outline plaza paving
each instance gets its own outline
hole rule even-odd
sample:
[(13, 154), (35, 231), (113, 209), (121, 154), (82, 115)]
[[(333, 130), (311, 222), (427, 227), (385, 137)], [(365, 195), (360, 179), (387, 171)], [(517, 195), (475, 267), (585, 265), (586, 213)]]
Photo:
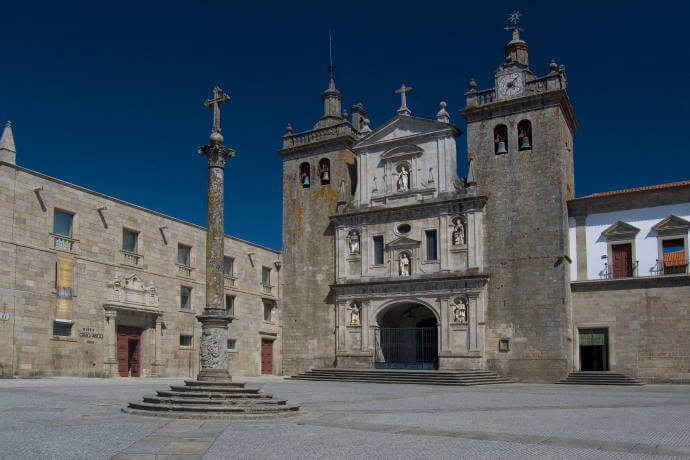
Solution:
[(15, 459), (107, 458), (128, 459), (178, 458), (309, 459), (340, 458), (656, 458), (690, 457), (690, 386), (598, 387), (513, 384), (477, 387), (453, 387), (288, 381), (277, 378), (240, 380), (265, 383), (264, 390), (302, 405), (304, 415), (271, 420), (231, 421), (174, 420), (127, 415), (120, 410), (125, 403), (182, 380), (177, 379), (60, 379), (0, 380), (0, 458)]

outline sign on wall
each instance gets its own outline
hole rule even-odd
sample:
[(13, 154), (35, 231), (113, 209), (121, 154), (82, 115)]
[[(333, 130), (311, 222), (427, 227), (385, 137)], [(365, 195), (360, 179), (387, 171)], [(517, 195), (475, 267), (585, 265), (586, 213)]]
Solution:
[(56, 307), (55, 318), (70, 320), (72, 319), (73, 285), (73, 260), (65, 258), (58, 258), (56, 266)]
[(103, 334), (102, 332), (98, 332), (95, 328), (89, 327), (84, 327), (80, 329), (79, 335), (80, 337), (91, 338), (101, 339), (103, 338)]

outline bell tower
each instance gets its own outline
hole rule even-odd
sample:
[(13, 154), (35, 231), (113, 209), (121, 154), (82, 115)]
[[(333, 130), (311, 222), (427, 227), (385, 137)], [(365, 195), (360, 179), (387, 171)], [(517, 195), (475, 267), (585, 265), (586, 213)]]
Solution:
[[(293, 134), (290, 124), (282, 138), (283, 146), (278, 152), (283, 157), (283, 264), (281, 276), (281, 321), (284, 326), (282, 352), (284, 373), (290, 375), (318, 367), (335, 367), (335, 306), (330, 286), (335, 284), (335, 235), (329, 216), (336, 214), (337, 208), (351, 200), (356, 180), (356, 156), (351, 148), (361, 135), (341, 110), (342, 95), (336, 87), (332, 64), (329, 68), (328, 86), (321, 95), (323, 102), (323, 115), (310, 130)], [(363, 106), (359, 104), (353, 108), (353, 122), (367, 118)]]
[(485, 254), (489, 277), (486, 322), (486, 346), (487, 366), (492, 370), (521, 381), (552, 382), (567, 375), (572, 365), (573, 345), (572, 341), (567, 200), (574, 197), (573, 160), (573, 131), (578, 127), (568, 95), (565, 68), (551, 61), (548, 74), (538, 77), (529, 69), (528, 44), (521, 39), (517, 12), (510, 16), (512, 39), (505, 47), (505, 60), (495, 73), (495, 88), (479, 90), (473, 78), (466, 96), (466, 107), (461, 111), (467, 122), (469, 173), (468, 182), (476, 184), (477, 194), (487, 197), (485, 220)]

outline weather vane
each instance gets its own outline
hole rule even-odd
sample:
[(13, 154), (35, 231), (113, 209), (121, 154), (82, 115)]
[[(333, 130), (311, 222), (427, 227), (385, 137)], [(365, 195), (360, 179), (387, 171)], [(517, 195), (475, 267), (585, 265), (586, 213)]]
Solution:
[(522, 15), (521, 11), (516, 10), (509, 14), (508, 19), (509, 22), (512, 23), (512, 26), (505, 27), (505, 30), (511, 30), (524, 31), (518, 25), (519, 22)]

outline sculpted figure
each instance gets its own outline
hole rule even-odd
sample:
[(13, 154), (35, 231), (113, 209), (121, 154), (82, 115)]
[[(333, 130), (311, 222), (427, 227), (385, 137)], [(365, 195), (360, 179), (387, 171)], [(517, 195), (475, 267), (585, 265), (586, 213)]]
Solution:
[(360, 251), (360, 243), (359, 234), (355, 231), (354, 231), (350, 233), (349, 238), (349, 248), (350, 254), (358, 254)]
[(352, 308), (350, 316), (350, 325), (353, 326), (360, 326), (361, 324), (361, 306), (357, 304), (355, 304)]
[(452, 236), (454, 245), (465, 245), (465, 232), (463, 223), (459, 220), (457, 220), (454, 226), (454, 230)]
[(467, 322), (467, 299), (461, 299), (460, 303), (456, 304), (453, 311), (454, 317), (453, 322), (459, 323), (463, 323)]
[(409, 190), (409, 172), (406, 166), (402, 166), (398, 177), (397, 186), (398, 191), (405, 191)]
[(399, 267), (400, 272), (400, 276), (410, 276), (410, 260), (407, 254), (403, 252), (400, 256)]

